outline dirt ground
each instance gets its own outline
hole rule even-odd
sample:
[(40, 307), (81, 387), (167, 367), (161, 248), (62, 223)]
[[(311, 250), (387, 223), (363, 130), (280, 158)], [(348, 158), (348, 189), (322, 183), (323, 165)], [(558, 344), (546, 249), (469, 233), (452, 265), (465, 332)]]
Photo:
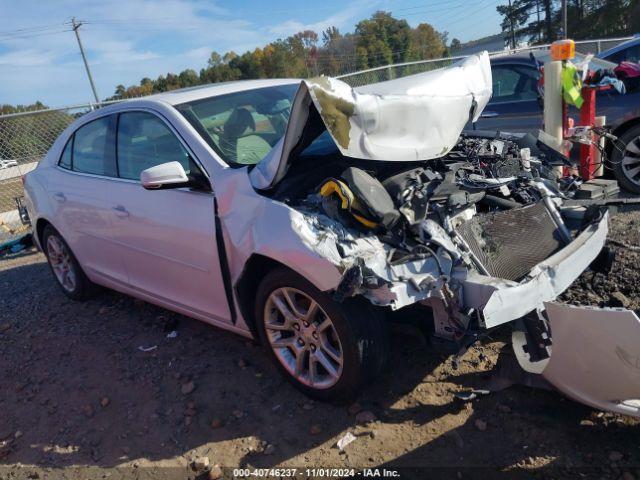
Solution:
[[(59, 290), (42, 255), (32, 250), (0, 261), (0, 479), (43, 478), (217, 478), (218, 470), (194, 472), (191, 461), (206, 456), (212, 465), (247, 468), (280, 466), (297, 467), (306, 477), (305, 467), (400, 468), (404, 478), (486, 478), (501, 472), (526, 478), (583, 478), (640, 479), (640, 422), (627, 417), (602, 413), (571, 401), (552, 391), (516, 385), (465, 402), (453, 394), (500, 384), (491, 372), (501, 352), (508, 359), (512, 350), (502, 342), (506, 335), (488, 340), (469, 351), (454, 369), (451, 356), (436, 352), (418, 336), (406, 332), (394, 332), (389, 369), (352, 405), (314, 403), (291, 387), (276, 371), (261, 348), (240, 337), (108, 290), (84, 303), (71, 302)], [(631, 308), (638, 308), (639, 252), (616, 246), (620, 259), (609, 276), (585, 273), (565, 297), (572, 302), (611, 304), (612, 293), (621, 292)], [(612, 240), (640, 246), (640, 213), (632, 212), (614, 217)], [(335, 443), (348, 431), (357, 437), (341, 454)], [(166, 338), (173, 329), (178, 333), (176, 338)], [(233, 472), (227, 468), (222, 473), (229, 479)], [(616, 293), (613, 301), (625, 301)]]

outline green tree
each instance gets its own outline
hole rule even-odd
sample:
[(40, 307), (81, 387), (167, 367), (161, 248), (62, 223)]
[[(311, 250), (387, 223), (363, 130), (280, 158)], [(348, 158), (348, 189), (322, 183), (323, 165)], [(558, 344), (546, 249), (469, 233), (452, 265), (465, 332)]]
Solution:
[(430, 24), (422, 23), (410, 31), (410, 46), (405, 59), (410, 61), (436, 58), (440, 58), (444, 56), (447, 50), (441, 35)]
[(357, 48), (358, 66), (364, 68), (401, 62), (405, 60), (409, 50), (410, 34), (411, 30), (406, 20), (399, 20), (395, 18), (388, 12), (378, 11), (369, 19), (361, 21), (356, 25), (355, 33), (357, 37)]

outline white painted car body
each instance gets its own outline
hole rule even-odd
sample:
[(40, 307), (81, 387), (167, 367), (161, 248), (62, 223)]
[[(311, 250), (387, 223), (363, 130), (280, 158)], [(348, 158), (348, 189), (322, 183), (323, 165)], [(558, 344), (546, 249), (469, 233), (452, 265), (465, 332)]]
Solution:
[[(318, 217), (261, 194), (256, 188), (271, 185), (287, 160), (282, 140), (249, 175), (249, 168), (231, 168), (174, 106), (185, 102), (271, 86), (300, 84), (298, 80), (254, 80), (170, 92), (107, 106), (79, 118), (60, 136), (37, 168), (25, 177), (26, 205), (36, 233), (34, 239), (38, 245), (43, 226), (49, 223), (64, 237), (90, 281), (252, 338), (256, 335), (252, 319), (252, 292), (243, 292), (243, 281), (258, 274), (252, 267), (265, 262), (287, 266), (322, 291), (336, 291), (346, 270), (355, 260), (364, 260), (386, 286), (363, 293), (372, 303), (397, 309), (417, 302), (441, 301), (427, 279), (435, 269), (431, 258), (394, 266), (387, 265), (385, 248), (374, 234), (354, 238), (334, 225), (319, 236)], [(146, 190), (139, 181), (70, 171), (57, 165), (68, 139), (83, 125), (102, 117), (125, 112), (148, 112), (162, 121), (180, 141), (210, 182), (211, 192), (184, 189)], [(515, 282), (469, 272), (453, 272), (461, 288), (461, 308), (487, 309), (488, 328), (516, 320), (527, 312), (544, 310), (546, 302), (552, 301), (576, 279), (602, 248), (607, 236), (607, 214), (549, 259), (534, 267), (527, 281)], [(456, 121), (461, 131), (466, 120), (462, 114), (472, 103), (474, 90), (483, 95), (486, 76), (478, 83), (471, 82), (464, 101), (456, 100)], [(413, 158), (432, 155), (451, 143), (451, 131), (426, 150), (417, 145), (407, 154)], [(347, 151), (376, 157), (378, 149), (356, 143), (347, 145)], [(410, 105), (397, 97), (402, 93), (386, 84), (382, 88), (394, 93), (392, 105)], [(401, 79), (405, 92), (413, 88), (410, 81)], [(353, 127), (362, 138), (365, 123)], [(376, 101), (384, 112), (386, 101), (380, 96)], [(427, 100), (416, 108), (433, 109)], [(286, 132), (300, 128), (290, 122)], [(367, 95), (373, 94), (374, 87), (367, 88)], [(553, 383), (562, 390), (562, 380)], [(469, 112), (477, 118), (481, 110)], [(413, 141), (421, 136), (412, 131)], [(392, 145), (399, 153), (402, 145)], [(341, 250), (336, 245), (346, 239)], [(305, 83), (299, 92), (310, 88)], [(372, 138), (381, 138), (379, 130)], [(476, 75), (484, 76), (482, 67)], [(412, 276), (420, 281), (408, 281)]]

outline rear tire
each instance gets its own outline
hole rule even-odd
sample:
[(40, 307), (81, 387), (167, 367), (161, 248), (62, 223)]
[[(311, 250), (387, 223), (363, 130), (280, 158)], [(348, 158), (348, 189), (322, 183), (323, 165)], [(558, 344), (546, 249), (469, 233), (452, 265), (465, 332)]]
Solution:
[(624, 144), (624, 153), (614, 147), (611, 157), (612, 166), (616, 178), (621, 187), (627, 191), (636, 194), (640, 194), (640, 125), (631, 128), (618, 138), (618, 145), (622, 150)]
[(62, 237), (51, 225), (46, 225), (43, 231), (42, 238), (42, 246), (52, 272), (58, 284), (64, 293), (70, 298), (74, 300), (84, 300), (94, 293), (95, 289), (95, 285), (86, 276), (68, 245)]
[(360, 299), (350, 299), (342, 303), (335, 302), (328, 293), (322, 292), (301, 276), (285, 268), (279, 268), (267, 274), (258, 288), (255, 305), (255, 317), (259, 336), (269, 355), (288, 380), (297, 388), (307, 395), (320, 400), (346, 400), (355, 396), (363, 385), (377, 376), (387, 361), (388, 339), (386, 324), (381, 311)]

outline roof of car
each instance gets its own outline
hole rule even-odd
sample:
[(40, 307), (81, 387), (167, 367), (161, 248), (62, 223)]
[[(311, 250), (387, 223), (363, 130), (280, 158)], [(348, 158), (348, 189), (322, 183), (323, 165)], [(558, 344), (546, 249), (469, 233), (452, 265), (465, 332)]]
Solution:
[[(492, 64), (524, 63), (533, 64), (529, 53), (524, 53), (512, 54), (507, 53), (493, 56), (490, 59)], [(605, 69), (611, 69), (615, 68), (616, 64), (603, 59), (593, 57), (590, 62), (590, 69), (593, 70), (602, 68)], [(532, 50), (531, 52), (538, 61), (544, 63), (550, 60), (550, 52), (547, 48), (542, 50)], [(574, 63), (581, 61), (585, 56), (584, 54), (577, 52), (575, 57), (573, 60)]]
[(144, 97), (144, 100), (160, 101), (174, 105), (205, 98), (243, 91), (274, 86), (296, 84), (301, 81), (297, 79), (260, 79), (256, 80), (246, 80), (223, 82), (173, 90)]
[(635, 34), (634, 37), (602, 52), (601, 52), (596, 56), (600, 58), (604, 58), (612, 54), (635, 45), (636, 44), (640, 43), (640, 34)]

